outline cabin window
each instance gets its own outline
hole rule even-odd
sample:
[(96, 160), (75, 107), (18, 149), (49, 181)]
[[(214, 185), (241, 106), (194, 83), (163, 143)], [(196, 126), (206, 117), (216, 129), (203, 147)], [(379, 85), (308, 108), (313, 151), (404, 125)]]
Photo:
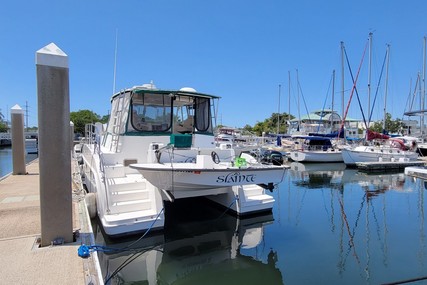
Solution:
[(196, 98), (189, 96), (177, 94), (174, 98), (173, 105), (173, 133), (185, 133), (202, 132), (211, 131), (211, 119), (209, 99), (207, 98)]
[(183, 133), (206, 132), (212, 132), (210, 104), (210, 98), (200, 98), (178, 93), (161, 94), (160, 93), (134, 93), (131, 102), (131, 115), (129, 121), (134, 130), (144, 132), (162, 132)]
[(171, 115), (172, 117), (171, 108), (171, 97), (167, 95), (161, 94), (141, 93), (139, 94), (134, 94), (133, 99), (132, 97), (131, 117), (130, 121), (133, 128), (138, 131), (161, 132), (168, 131), (171, 127)]
[(177, 95), (174, 97), (173, 108), (173, 133), (192, 133), (194, 129), (194, 98), (189, 96), (181, 95)]
[(196, 98), (195, 101), (195, 125), (197, 130), (203, 132), (209, 131), (211, 126), (211, 122), (210, 119), (211, 117), (209, 99), (207, 98)]

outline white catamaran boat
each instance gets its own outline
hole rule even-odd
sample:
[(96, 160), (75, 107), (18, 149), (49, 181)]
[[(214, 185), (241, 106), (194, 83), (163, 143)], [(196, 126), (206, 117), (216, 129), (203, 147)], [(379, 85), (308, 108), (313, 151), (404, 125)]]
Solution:
[(261, 164), (248, 154), (237, 156), (230, 144), (222, 144), (216, 148), (213, 129), (213, 120), (215, 112), (215, 103), (218, 97), (197, 92), (191, 88), (183, 88), (179, 90), (159, 90), (151, 83), (125, 90), (113, 95), (111, 115), (106, 129), (100, 124), (87, 126), (86, 141), (82, 144), (81, 157), (81, 167), (83, 180), (89, 192), (96, 193), (97, 213), (106, 234), (114, 236), (134, 233), (150, 229), (163, 229), (165, 217), (163, 210), (165, 201), (184, 198), (203, 196), (232, 209), (238, 216), (260, 212), (271, 211), (275, 199), (266, 193), (266, 189), (272, 190), (275, 184), (282, 182), (286, 166), (269, 165)]

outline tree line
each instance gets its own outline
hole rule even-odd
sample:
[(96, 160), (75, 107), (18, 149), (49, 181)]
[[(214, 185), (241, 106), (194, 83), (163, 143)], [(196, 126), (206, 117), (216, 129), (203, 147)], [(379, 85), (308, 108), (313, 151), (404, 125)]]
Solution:
[[(248, 125), (243, 126), (243, 130), (260, 136), (264, 133), (265, 134), (277, 133), (278, 130), (280, 134), (286, 134), (288, 131), (288, 125), (287, 121), (296, 117), (285, 113), (272, 113), (270, 117), (261, 122), (257, 122), (254, 126)], [(109, 115), (101, 116), (90, 110), (85, 109), (77, 111), (70, 112), (70, 119), (74, 124), (75, 133), (79, 133), (83, 135), (85, 131), (85, 125), (89, 123), (97, 123), (95, 122), (108, 123)], [(385, 129), (389, 133), (399, 133), (405, 126), (400, 119), (394, 119), (393, 121), (391, 114), (386, 113)], [(0, 111), (0, 132), (6, 132), (10, 129), (7, 123), (4, 116)], [(378, 121), (371, 124), (370, 129), (377, 132), (382, 133), (383, 131), (383, 121)], [(216, 127), (224, 127), (220, 125)]]
[[(288, 129), (289, 125), (287, 121), (295, 119), (295, 116), (284, 113), (273, 113), (270, 117), (261, 122), (257, 122), (253, 127), (249, 125), (245, 125), (242, 130), (244, 130), (260, 136), (264, 133), (265, 134), (277, 134), (278, 130), (280, 134), (284, 134), (288, 133)], [(402, 129), (406, 128), (402, 120), (398, 119), (393, 120), (391, 114), (387, 112), (385, 122), (385, 131), (383, 128), (383, 121), (374, 122), (370, 125), (369, 129), (376, 132), (381, 133), (401, 133)], [(359, 131), (362, 132), (362, 130)]]

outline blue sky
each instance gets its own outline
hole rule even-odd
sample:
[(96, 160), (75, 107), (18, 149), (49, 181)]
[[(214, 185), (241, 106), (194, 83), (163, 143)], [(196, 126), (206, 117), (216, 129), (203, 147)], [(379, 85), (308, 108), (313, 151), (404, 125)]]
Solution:
[[(395, 118), (403, 118), (403, 113), (408, 110), (407, 101), (414, 88), (417, 75), (423, 68), (423, 38), (427, 33), (427, 1), (367, 0), (350, 1), (268, 0), (257, 1), (229, 0), (204, 1), (196, 0), (132, 0), (112, 1), (108, 0), (40, 1), (3, 1), (0, 13), (0, 111), (10, 118), (10, 109), (17, 103), (23, 108), (28, 104), (29, 126), (37, 125), (37, 102), (35, 60), (36, 51), (52, 42), (68, 54), (70, 70), (70, 111), (89, 109), (100, 115), (108, 114), (113, 87), (113, 77), (116, 31), (118, 36), (116, 90), (153, 81), (158, 88), (172, 89), (190, 86), (201, 92), (221, 96), (218, 123), (234, 127), (242, 127), (247, 124), (252, 125), (269, 117), (278, 110), (280, 83), (280, 112), (289, 112), (296, 116), (307, 113), (304, 100), (309, 111), (332, 107), (331, 84), (332, 70), (336, 70), (334, 108), (341, 113), (341, 58), (340, 41), (344, 42), (353, 73), (356, 74), (370, 32), (373, 32), (371, 96), (374, 95), (387, 45), (390, 44), (390, 59), (388, 83), (387, 110)], [(366, 54), (357, 86), (365, 114), (367, 109), (368, 59)], [(373, 116), (373, 120), (382, 119), (385, 85), (384, 73)], [(345, 66), (345, 107), (353, 83)], [(361, 112), (354, 97), (348, 116), (361, 119)], [(297, 70), (301, 90), (297, 88)], [(289, 93), (289, 72), (291, 76), (291, 89)]]

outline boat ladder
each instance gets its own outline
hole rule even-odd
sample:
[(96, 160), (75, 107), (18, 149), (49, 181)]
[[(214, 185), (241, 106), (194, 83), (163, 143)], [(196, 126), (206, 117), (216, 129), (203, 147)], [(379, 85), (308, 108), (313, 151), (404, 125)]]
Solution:
[(121, 126), (122, 120), (122, 111), (124, 99), (125, 94), (123, 90), (120, 95), (119, 100), (118, 106), (113, 118), (112, 140), (110, 146), (110, 151), (118, 152), (120, 134), (122, 130)]

